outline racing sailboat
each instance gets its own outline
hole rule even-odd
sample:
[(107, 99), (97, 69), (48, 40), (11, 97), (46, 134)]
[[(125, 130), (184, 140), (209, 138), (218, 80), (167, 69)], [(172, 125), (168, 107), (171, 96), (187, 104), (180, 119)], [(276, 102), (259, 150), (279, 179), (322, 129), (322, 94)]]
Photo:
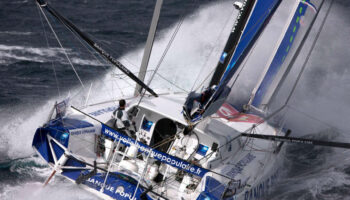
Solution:
[[(111, 116), (118, 107), (114, 100), (80, 106), (73, 106), (68, 99), (55, 104), (53, 110), (47, 123), (35, 131), (32, 145), (37, 154), (43, 158), (53, 170), (52, 175), (45, 181), (46, 185), (56, 173), (62, 176), (90, 192), (104, 199), (259, 199), (270, 189), (278, 174), (277, 159), (285, 141), (350, 148), (348, 143), (336, 143), (289, 137), (290, 131), (278, 126), (269, 120), (276, 112), (269, 111), (269, 105), (289, 71), (315, 20), (324, 1), (298, 0), (293, 1), (293, 6), (273, 52), (248, 102), (241, 106), (236, 106), (230, 99), (231, 89), (247, 56), (279, 6), (281, 0), (247, 0), (235, 3), (239, 13), (216, 69), (208, 86), (212, 90), (198, 110), (193, 104), (190, 110), (187, 103), (196, 100), (186, 93), (176, 93), (158, 94), (143, 81), (144, 75), (137, 77), (82, 31), (43, 0), (37, 0), (38, 6), (43, 14), (47, 12), (85, 41), (88, 45), (138, 84), (137, 95), (123, 98), (128, 100), (127, 112), (133, 122), (135, 134), (130, 135), (116, 128)], [(156, 6), (142, 66), (140, 71), (144, 73), (147, 65), (162, 0), (158, 1)]]

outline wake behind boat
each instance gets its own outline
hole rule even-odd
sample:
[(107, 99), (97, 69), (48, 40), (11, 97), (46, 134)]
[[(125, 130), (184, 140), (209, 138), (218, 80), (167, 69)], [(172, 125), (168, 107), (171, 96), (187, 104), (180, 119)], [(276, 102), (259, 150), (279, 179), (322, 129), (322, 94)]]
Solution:
[[(37, 4), (44, 15), (45, 11), (50, 13), (70, 30), (80, 37), (94, 50), (138, 84), (135, 95), (122, 97), (118, 99), (88, 105), (76, 106), (71, 105), (69, 98), (55, 105), (47, 123), (36, 130), (32, 145), (37, 152), (54, 170), (45, 184), (57, 173), (85, 189), (104, 199), (259, 199), (271, 188), (278, 174), (278, 157), (284, 142), (294, 142), (343, 147), (348, 148), (349, 144), (343, 144), (309, 140), (288, 137), (291, 132), (284, 129), (276, 123), (272, 124), (272, 120), (288, 103), (288, 97), (284, 105), (272, 113), (269, 108), (294, 63), (295, 59), (309, 32), (323, 2), (295, 1), (273, 52), (249, 100), (243, 107), (234, 105), (229, 98), (232, 86), (238, 76), (244, 61), (280, 4), (280, 0), (254, 0), (235, 3), (239, 14), (211, 80), (202, 91), (194, 91), (190, 94), (180, 93), (166, 93), (158, 94), (156, 90), (151, 89), (144, 81), (162, 1), (157, 2), (151, 27), (139, 76), (137, 77), (118, 61), (111, 56), (101, 47), (44, 1), (38, 0)], [(118, 124), (118, 120), (129, 121), (121, 127)], [(126, 109), (124, 103), (120, 99), (126, 99)]]

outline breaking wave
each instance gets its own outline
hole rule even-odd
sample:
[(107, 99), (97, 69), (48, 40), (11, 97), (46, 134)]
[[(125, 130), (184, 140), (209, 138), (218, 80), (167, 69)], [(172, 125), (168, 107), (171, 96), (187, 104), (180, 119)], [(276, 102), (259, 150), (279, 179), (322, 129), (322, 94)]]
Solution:
[(0, 31), (0, 34), (13, 35), (19, 36), (24, 35), (28, 36), (26, 35), (32, 35), (35, 33), (31, 32), (24, 32), (10, 31)]
[[(42, 124), (47, 120), (50, 110), (54, 104), (54, 100), (49, 100), (41, 105), (32, 104), (32, 107), (18, 108), (19, 112), (10, 112), (9, 116), (5, 115), (0, 121), (4, 126), (0, 128), (0, 155), (7, 160), (18, 160), (7, 162), (10, 167), (3, 169), (16, 177), (13, 178), (17, 181), (19, 176), (30, 176), (32, 179), (25, 179), (12, 184), (8, 181), (1, 181), (0, 198), (8, 200), (16, 199), (96, 199), (94, 196), (81, 190), (78, 186), (73, 188), (71, 184), (59, 177), (55, 177), (52, 183), (47, 187), (41, 189), (41, 184), (50, 173), (50, 169), (47, 167), (38, 166), (38, 158), (30, 158), (36, 161), (25, 159), (17, 159), (26, 156), (30, 156), (34, 154), (31, 145), (32, 138), (36, 128)], [(214, 48), (219, 55), (221, 48), (216, 47), (218, 40), (225, 41), (226, 35), (219, 34), (214, 30), (226, 28), (226, 30), (230, 30), (230, 24), (226, 24), (228, 17), (232, 18), (231, 13), (234, 7), (228, 7), (226, 1), (225, 3), (204, 8), (190, 16), (185, 20), (175, 41), (169, 52), (171, 56), (167, 56), (160, 70), (161, 73), (168, 78), (171, 77), (173, 81), (182, 82), (182, 86), (191, 87), (193, 83), (183, 82), (193, 73), (188, 71), (189, 68), (194, 72), (198, 72), (206, 62), (206, 58)], [(58, 48), (48, 48), (8, 45), (0, 44), (0, 59), (5, 64), (9, 64), (17, 62), (31, 62), (44, 63), (53, 61), (66, 64), (62, 50)], [(115, 78), (115, 74), (120, 72), (112, 70), (107, 73), (101, 80), (94, 83), (95, 93), (91, 92), (91, 96), (95, 96), (100, 99), (108, 97), (115, 98), (116, 94), (114, 93), (106, 95), (105, 90), (112, 90), (116, 88), (130, 86), (130, 82), (124, 85), (118, 86), (111, 84), (111, 77)], [(160, 32), (160, 38), (155, 43), (152, 56), (150, 63), (151, 69), (154, 69), (175, 27)], [(136, 71), (141, 61), (143, 47), (141, 47), (124, 55), (120, 60), (128, 66), (131, 71)], [(69, 48), (67, 51), (74, 64), (100, 66), (100, 62), (93, 60), (82, 59)], [(219, 9), (223, 10), (221, 15), (222, 19), (215, 19), (208, 18), (208, 15), (212, 15)], [(176, 68), (178, 77), (174, 77), (174, 73), (169, 70), (171, 68)], [(124, 94), (133, 92), (133, 89), (125, 89)], [(154, 81), (154, 84), (162, 85), (159, 79)], [(210, 37), (212, 41), (208, 41), (208, 35), (213, 34), (215, 36)], [(196, 40), (193, 40), (193, 34), (197, 34)], [(0, 107), (5, 112), (9, 110)], [(189, 41), (194, 45), (188, 46)], [(178, 75), (183, 73), (183, 77)], [(223, 31), (228, 34), (229, 31)], [(230, 9), (223, 9), (226, 7)]]
[[(0, 44), (0, 63), (7, 65), (23, 61), (28, 61), (40, 63), (48, 63), (53, 62), (61, 64), (69, 64), (64, 56), (64, 51), (60, 48), (53, 47), (51, 48), (29, 47), (25, 46), (11, 46)], [(98, 66), (106, 66), (106, 64), (101, 63), (95, 60), (88, 60), (79, 58), (77, 54), (71, 49), (64, 49), (70, 57), (73, 64), (81, 65)]]
[[(51, 169), (43, 162), (41, 158), (37, 157), (27, 157), (29, 158), (17, 159), (6, 162), (0, 162), (0, 174), (3, 180), (0, 184), (0, 198), (3, 200), (24, 199), (33, 200), (42, 200), (51, 199), (55, 200), (66, 199), (80, 199), (89, 200), (96, 199), (96, 197), (84, 191), (78, 187), (71, 187), (71, 184), (66, 180), (61, 177), (57, 176), (53, 178), (51, 183), (44, 188), (43, 183), (46, 179), (51, 173)], [(6, 176), (2, 175), (3, 172), (9, 171), (11, 175)], [(66, 191), (63, 194), (62, 191)]]
[[(35, 129), (47, 120), (48, 114), (54, 103), (56, 96), (39, 105), (31, 101), (32, 108), (18, 106), (14, 113), (10, 108), (0, 107), (1, 116), (0, 121), (2, 125), (0, 129), (0, 199), (8, 200), (17, 199), (82, 199), (87, 200), (96, 198), (92, 195), (83, 191), (66, 180), (56, 176), (53, 181), (48, 187), (42, 188), (42, 183), (52, 171), (37, 157), (32, 157), (33, 153), (31, 142)], [(266, 199), (276, 200), (283, 199), (349, 199), (350, 193), (350, 169), (349, 152), (340, 150), (298, 145), (288, 145), (284, 159), (281, 165), (283, 173), (279, 183)], [(210, 66), (216, 65), (222, 46), (215, 46), (218, 42), (226, 40), (226, 35), (220, 35), (220, 30), (224, 27), (228, 30), (231, 26), (225, 23), (232, 7), (231, 2), (226, 1), (220, 4), (213, 4), (207, 7), (203, 7), (197, 12), (187, 17), (169, 52), (170, 56), (165, 58), (159, 72), (173, 82), (186, 89), (191, 88), (194, 83), (189, 81), (196, 72), (203, 70), (210, 70)], [(67, 64), (61, 48), (46, 48), (0, 44), (0, 65), (7, 65), (20, 62), (52, 63), (51, 61), (63, 64)], [(156, 41), (150, 63), (150, 68), (154, 69), (175, 27), (160, 32), (160, 38)], [(94, 82), (96, 91), (91, 94), (99, 98), (106, 98), (105, 90), (115, 90), (118, 86), (111, 84), (111, 79), (117, 72), (113, 71), (107, 73), (98, 81)], [(122, 56), (121, 61), (133, 71), (137, 70), (142, 58), (142, 46)], [(66, 49), (74, 64), (96, 66), (102, 66), (98, 61), (86, 59), (82, 59), (71, 49)], [(32, 32), (4, 32), (0, 34), (16, 35), (32, 35)], [(162, 86), (167, 83), (159, 78), (153, 82), (153, 86)], [(218, 15), (218, 9), (224, 17), (217, 19), (213, 17)], [(330, 130), (326, 135), (336, 135), (336, 131)], [(121, 94), (107, 93), (112, 98)], [(213, 60), (206, 59), (212, 56)], [(315, 134), (318, 139), (320, 134)]]
[[(282, 173), (277, 185), (273, 189), (266, 199), (275, 200), (306, 199), (322, 199), (326, 200), (343, 199), (349, 199), (350, 171), (350, 151), (338, 148), (320, 147), (309, 145), (295, 144), (293, 145), (287, 145), (285, 155), (283, 156)], [(309, 138), (315, 138), (325, 140), (333, 140), (337, 137), (337, 140), (350, 140), (346, 136), (341, 134), (337, 130), (329, 129), (318, 133), (311, 134)]]

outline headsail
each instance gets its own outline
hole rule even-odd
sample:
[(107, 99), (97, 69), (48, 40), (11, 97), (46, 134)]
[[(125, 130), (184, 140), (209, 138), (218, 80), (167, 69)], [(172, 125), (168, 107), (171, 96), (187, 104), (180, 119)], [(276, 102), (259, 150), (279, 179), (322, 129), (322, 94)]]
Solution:
[[(230, 92), (230, 87), (228, 84), (231, 79), (234, 75), (255, 41), (258, 37), (264, 28), (278, 6), (281, 0), (256, 0), (254, 6), (246, 23), (243, 31), (241, 34), (237, 45), (230, 49), (233, 53), (231, 57), (227, 57), (228, 54), (225, 49), (220, 60), (222, 61), (226, 56), (229, 61), (223, 74), (219, 75), (214, 75), (213, 80), (219, 76), (221, 77), (218, 87), (211, 99), (206, 106), (204, 111), (203, 116), (204, 117), (208, 116), (216, 112), (225, 100)], [(244, 5), (246, 5), (248, 1), (244, 1)], [(228, 42), (232, 42), (229, 38)], [(212, 84), (216, 84), (213, 81)], [(230, 33), (233, 34), (234, 32)]]
[(318, 1), (316, 5), (310, 2), (312, 0), (296, 0), (291, 14), (284, 30), (282, 33), (274, 51), (270, 59), (265, 68), (260, 80), (253, 91), (248, 105), (261, 109), (265, 109), (270, 103), (283, 83), (291, 68), (301, 47), (303, 42), (307, 36), (307, 34), (312, 25), (318, 11), (317, 9), (322, 1)]

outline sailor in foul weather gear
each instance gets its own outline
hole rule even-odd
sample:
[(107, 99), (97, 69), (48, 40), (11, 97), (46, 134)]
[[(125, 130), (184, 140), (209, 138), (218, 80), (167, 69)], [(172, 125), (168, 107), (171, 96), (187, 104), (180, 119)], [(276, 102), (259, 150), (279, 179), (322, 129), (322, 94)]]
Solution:
[(129, 118), (128, 114), (125, 110), (126, 105), (126, 101), (123, 99), (122, 98), (119, 102), (119, 107), (113, 113), (112, 117), (115, 119), (114, 126), (118, 131), (127, 135), (130, 137), (134, 137), (135, 133), (133, 130), (130, 130), (131, 126), (133, 123)]
[[(216, 89), (216, 87), (215, 85), (211, 87), (206, 89), (201, 93), (192, 92), (190, 93), (189, 94), (184, 105), (183, 110), (184, 108), (184, 113), (186, 113), (186, 116), (190, 117), (192, 119), (196, 117), (198, 115), (203, 113), (205, 105), (207, 104), (211, 97), (214, 93)], [(196, 101), (198, 104), (199, 105), (194, 108)]]

